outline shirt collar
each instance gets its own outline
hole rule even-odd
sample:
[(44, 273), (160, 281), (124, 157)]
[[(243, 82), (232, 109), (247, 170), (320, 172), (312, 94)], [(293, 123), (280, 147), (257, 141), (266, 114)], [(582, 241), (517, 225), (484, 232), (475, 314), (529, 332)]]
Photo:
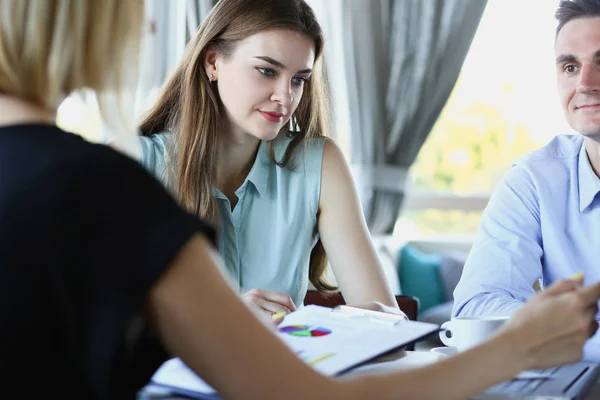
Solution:
[(581, 147), (579, 154), (578, 167), (579, 204), (579, 209), (582, 213), (586, 208), (590, 206), (600, 189), (600, 179), (597, 177), (592, 168), (587, 153), (585, 144), (583, 141)]
[(269, 168), (272, 162), (268, 153), (268, 142), (263, 140), (260, 143), (255, 161), (246, 179), (251, 183), (252, 183), (261, 197), (266, 194), (271, 168)]

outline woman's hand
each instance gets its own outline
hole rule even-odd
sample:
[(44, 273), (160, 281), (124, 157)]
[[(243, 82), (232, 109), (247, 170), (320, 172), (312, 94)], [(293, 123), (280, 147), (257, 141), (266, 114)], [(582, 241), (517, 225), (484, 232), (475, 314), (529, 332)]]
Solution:
[(244, 302), (256, 308), (264, 314), (270, 317), (274, 314), (281, 313), (287, 313), (297, 310), (292, 300), (289, 295), (255, 288), (242, 295)]
[(515, 354), (522, 353), (526, 358), (528, 368), (546, 368), (558, 365), (575, 362), (582, 358), (584, 342), (595, 333), (598, 327), (595, 316), (598, 311), (597, 303), (600, 297), (600, 282), (583, 288), (575, 280), (564, 280), (556, 283), (543, 292), (539, 293), (524, 305), (506, 324), (499, 333), (507, 333), (512, 334), (516, 350)]

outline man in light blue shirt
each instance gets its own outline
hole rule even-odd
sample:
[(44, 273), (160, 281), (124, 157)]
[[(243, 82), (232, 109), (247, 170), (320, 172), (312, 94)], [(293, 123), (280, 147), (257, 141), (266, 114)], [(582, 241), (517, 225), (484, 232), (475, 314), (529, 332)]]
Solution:
[[(556, 15), (559, 23), (555, 43), (556, 69), (560, 101), (568, 123), (580, 134), (558, 136), (543, 148), (533, 152), (514, 164), (496, 188), (484, 213), (473, 248), (469, 256), (460, 282), (455, 290), (453, 316), (482, 315), (510, 315), (535, 293), (533, 285), (540, 278), (543, 288), (560, 279), (570, 279), (576, 272), (583, 272), (587, 283), (600, 281), (600, 140), (600, 0), (572, 0), (560, 2)], [(600, 335), (595, 335), (585, 346), (584, 359), (600, 362)]]

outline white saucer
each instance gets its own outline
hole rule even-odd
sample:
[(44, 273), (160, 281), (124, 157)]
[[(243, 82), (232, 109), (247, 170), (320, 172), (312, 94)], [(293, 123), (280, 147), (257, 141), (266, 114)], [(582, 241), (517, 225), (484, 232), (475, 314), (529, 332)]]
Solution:
[(430, 349), (430, 352), (438, 354), (447, 356), (451, 356), (457, 353), (458, 352), (456, 348), (457, 347), (447, 347), (443, 346), (445, 347), (437, 347)]
[(372, 374), (416, 368), (431, 364), (444, 359), (446, 356), (426, 351), (404, 351), (397, 359), (381, 362), (370, 363), (356, 368), (345, 374), (345, 376)]

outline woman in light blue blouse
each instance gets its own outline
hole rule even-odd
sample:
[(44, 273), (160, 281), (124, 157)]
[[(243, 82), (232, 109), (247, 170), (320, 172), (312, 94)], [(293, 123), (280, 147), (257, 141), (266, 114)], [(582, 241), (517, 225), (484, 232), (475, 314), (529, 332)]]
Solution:
[(400, 312), (385, 278), (368, 233), (347, 163), (335, 143), (325, 138), (329, 119), (328, 96), (322, 63), (323, 41), (322, 31), (310, 7), (303, 1), (238, 1), (240, 7), (247, 7), (246, 19), (238, 20), (224, 14), (222, 5), (232, 0), (220, 0), (190, 42), (181, 61), (162, 88), (155, 104), (143, 118), (141, 142), (144, 166), (163, 182), (186, 208), (218, 226), (220, 251), (232, 282), (247, 302), (252, 303), (268, 314), (291, 311), (302, 304), (310, 281), (321, 291), (333, 290), (323, 277), (328, 257), (343, 295), (349, 304), (383, 305), (388, 312)]

